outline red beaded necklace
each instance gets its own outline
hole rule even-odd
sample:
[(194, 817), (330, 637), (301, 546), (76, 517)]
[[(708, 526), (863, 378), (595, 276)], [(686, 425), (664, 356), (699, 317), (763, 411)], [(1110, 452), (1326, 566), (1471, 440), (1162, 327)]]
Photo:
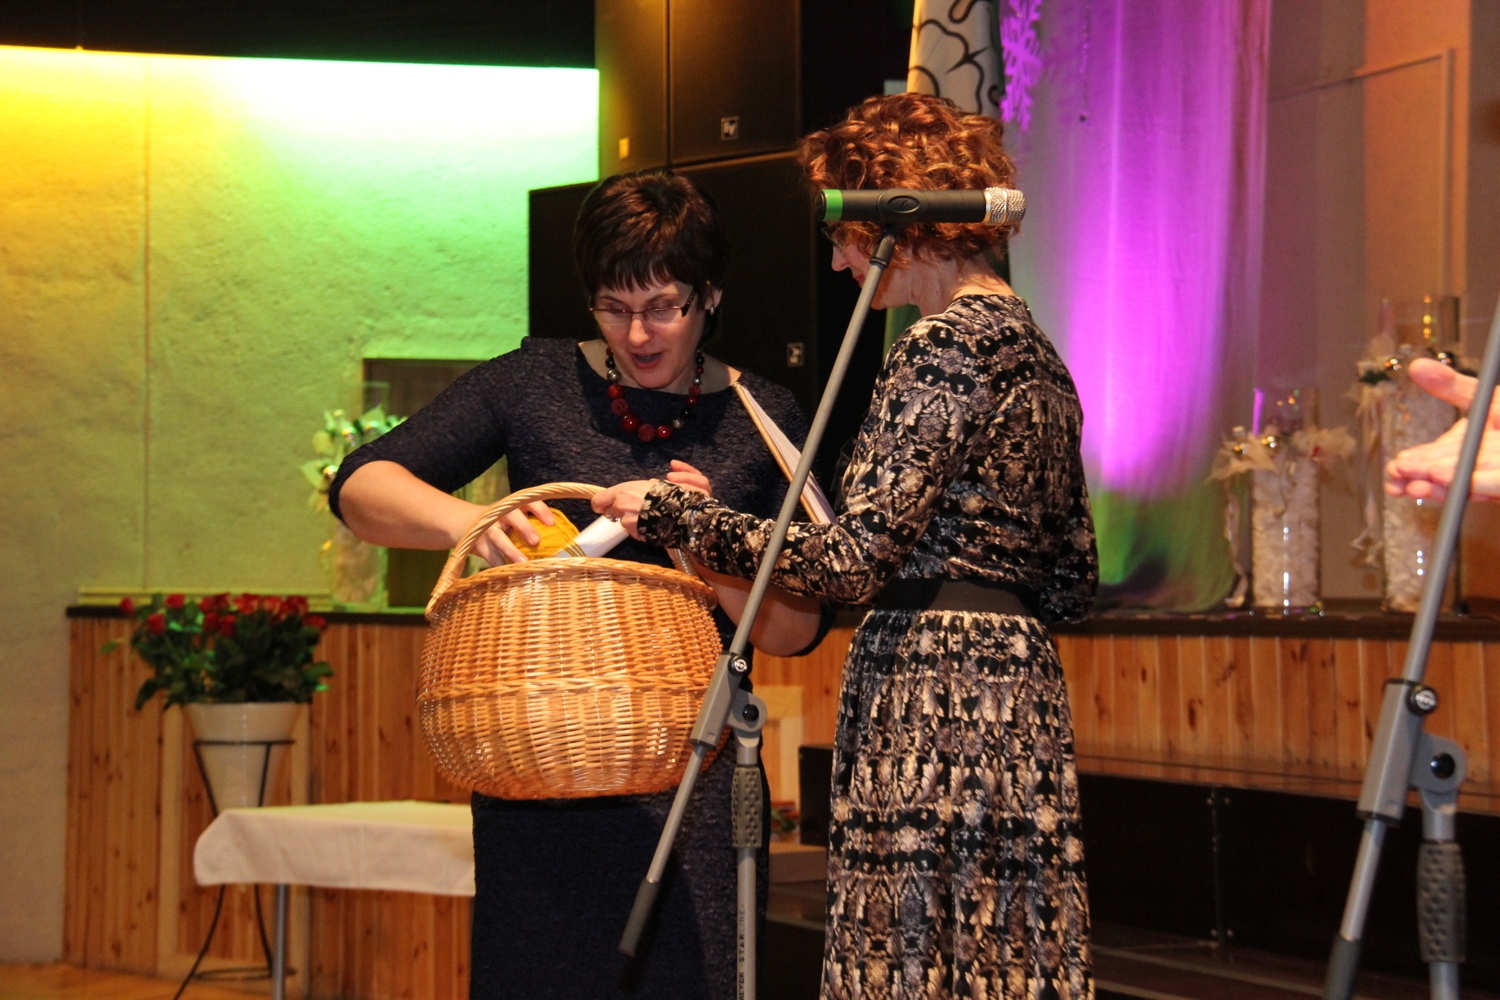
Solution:
[(623, 431), (638, 438), (642, 442), (647, 443), (658, 440), (668, 440), (676, 430), (681, 430), (700, 402), (702, 377), (704, 372), (704, 355), (699, 351), (695, 356), (695, 374), (682, 410), (667, 424), (654, 425), (643, 421), (633, 413), (625, 396), (625, 388), (620, 382), (621, 376), (611, 349), (606, 347), (606, 378), (609, 383), (607, 391), (611, 401), (611, 412), (620, 417), (620, 425)]

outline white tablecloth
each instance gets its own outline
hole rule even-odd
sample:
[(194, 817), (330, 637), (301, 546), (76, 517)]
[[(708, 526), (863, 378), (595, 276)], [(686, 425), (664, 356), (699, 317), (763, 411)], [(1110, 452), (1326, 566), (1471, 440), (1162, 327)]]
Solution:
[(470, 806), (410, 801), (349, 803), (225, 810), (199, 837), (194, 854), (195, 874), (198, 884), (245, 883), (308, 885), (335, 888), (391, 890), (455, 896), (474, 895), (472, 820)]

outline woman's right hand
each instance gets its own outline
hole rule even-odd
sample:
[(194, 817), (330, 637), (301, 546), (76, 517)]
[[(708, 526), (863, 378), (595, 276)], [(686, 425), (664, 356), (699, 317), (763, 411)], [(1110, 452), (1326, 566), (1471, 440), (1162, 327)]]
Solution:
[(709, 479), (697, 469), (686, 462), (674, 459), (670, 464), (671, 471), (665, 477), (668, 482), (712, 496), (712, 488)]
[[(1409, 370), (1412, 380), (1428, 393), (1453, 405), (1460, 410), (1460, 417), (1452, 427), (1434, 441), (1403, 450), (1387, 463), (1385, 471), (1385, 491), (1388, 495), (1443, 500), (1455, 473), (1460, 449), (1467, 427), (1466, 414), (1477, 387), (1478, 381), (1432, 359), (1418, 358), (1411, 363)], [(1479, 501), (1500, 499), (1500, 394), (1493, 402), (1471, 483), (1470, 498)]]
[(526, 514), (530, 513), (544, 525), (553, 526), (557, 521), (545, 502), (537, 501), (510, 512), (497, 520), (475, 544), (471, 552), (492, 566), (527, 561), (527, 557), (519, 551), (511, 538), (518, 537), (526, 544), (535, 545), (540, 541), (541, 535)]

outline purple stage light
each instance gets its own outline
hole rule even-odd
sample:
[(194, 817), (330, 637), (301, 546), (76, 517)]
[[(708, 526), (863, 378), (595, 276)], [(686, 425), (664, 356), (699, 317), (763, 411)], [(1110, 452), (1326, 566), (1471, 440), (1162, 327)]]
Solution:
[(1031, 205), (1030, 225), (1015, 244), (1017, 284), (1063, 352), (1079, 388), (1086, 416), (1084, 451), (1092, 486), (1148, 501), (1178, 496), (1201, 480), (1238, 397), (1248, 390), (1259, 288), (1268, 8), (1266, 0), (1162, 0), (1147, 4), (1116, 0), (1057, 0), (1044, 8), (1045, 70), (1029, 132), (1014, 136), (1022, 186)]

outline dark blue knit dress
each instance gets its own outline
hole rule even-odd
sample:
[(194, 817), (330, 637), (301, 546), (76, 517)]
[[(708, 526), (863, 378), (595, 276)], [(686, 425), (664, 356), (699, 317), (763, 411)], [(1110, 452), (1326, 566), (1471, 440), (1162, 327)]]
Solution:
[[(730, 1000), (735, 994), (735, 876), (729, 808), (732, 755), (721, 754), (704, 772), (689, 808), (653, 930), (640, 957), (628, 961), (615, 950), (638, 884), (645, 874), (673, 794), (566, 800), (506, 801), (476, 794), (473, 799), (476, 875), (470, 996), (475, 1000), (597, 1000), (609, 997)], [(774, 518), (785, 494), (786, 481), (732, 389), (706, 394), (685, 427), (668, 441), (644, 444), (620, 431), (602, 378), (592, 370), (574, 341), (527, 338), (519, 349), (471, 369), (420, 413), (344, 460), (329, 499), (336, 514), (341, 485), (355, 469), (370, 461), (393, 460), (445, 493), (461, 488), (505, 455), (512, 490), (565, 480), (600, 485), (665, 476), (674, 457), (690, 463), (709, 477), (715, 495), (734, 509)], [(794, 442), (802, 444), (806, 421), (789, 391), (747, 373), (740, 380)], [(681, 411), (685, 396), (627, 387), (629, 405), (643, 420), (664, 424)], [(628, 539), (611, 556), (669, 566), (664, 550)], [(556, 503), (580, 529), (595, 518), (586, 501)], [(727, 644), (733, 626), (717, 610), (715, 616)]]

